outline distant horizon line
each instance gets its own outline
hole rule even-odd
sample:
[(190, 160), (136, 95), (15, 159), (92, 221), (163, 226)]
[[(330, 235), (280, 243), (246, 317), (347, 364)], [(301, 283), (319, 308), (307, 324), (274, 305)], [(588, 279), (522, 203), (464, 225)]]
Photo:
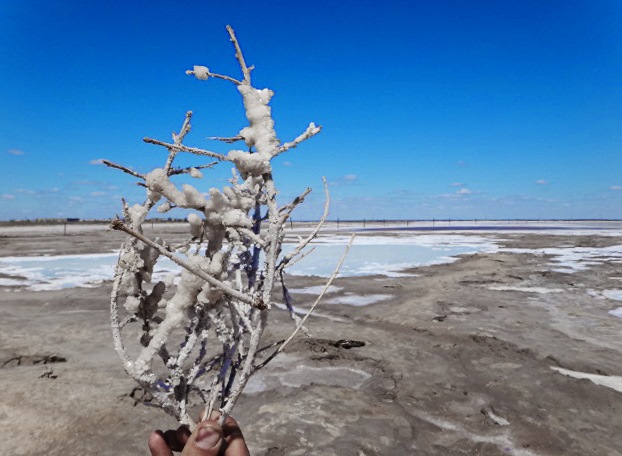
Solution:
[[(510, 223), (529, 222), (621, 222), (622, 218), (528, 218), (523, 217), (509, 218), (479, 218), (475, 217), (465, 218), (458, 218), (445, 217), (441, 218), (430, 218), (410, 219), (406, 218), (356, 219), (349, 219), (335, 218), (326, 220), (327, 223), (384, 223), (417, 223), (426, 222), (430, 223), (455, 222), (506, 222)], [(63, 218), (35, 218), (33, 219), (18, 219), (0, 220), (0, 225), (39, 224), (43, 225), (47, 224), (84, 223), (110, 223), (111, 219)], [(188, 221), (184, 218), (154, 218), (150, 219), (146, 219), (144, 223), (182, 223)], [(305, 219), (289, 219), (289, 223), (315, 223), (319, 220)]]

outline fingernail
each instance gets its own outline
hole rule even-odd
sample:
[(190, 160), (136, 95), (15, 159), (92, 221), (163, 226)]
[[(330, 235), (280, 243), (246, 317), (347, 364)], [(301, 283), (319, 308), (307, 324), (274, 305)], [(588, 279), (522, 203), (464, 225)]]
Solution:
[(197, 433), (196, 439), (195, 441), (198, 448), (205, 449), (211, 449), (217, 446), (221, 439), (220, 433), (214, 428), (209, 426), (205, 426), (200, 429)]

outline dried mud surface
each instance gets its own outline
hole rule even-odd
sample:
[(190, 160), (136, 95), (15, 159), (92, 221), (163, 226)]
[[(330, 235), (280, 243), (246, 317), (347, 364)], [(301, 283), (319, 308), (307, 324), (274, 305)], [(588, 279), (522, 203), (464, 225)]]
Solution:
[[(337, 279), (335, 284), (343, 289), (330, 296), (388, 294), (393, 298), (369, 306), (324, 305), (308, 324), (312, 337), (302, 337), (254, 378), (234, 411), (254, 455), (554, 455), (622, 455), (622, 393), (589, 380), (566, 377), (551, 367), (609, 376), (622, 375), (622, 320), (606, 313), (621, 304), (598, 293), (622, 287), (620, 264), (606, 261), (574, 273), (553, 272), (546, 255), (502, 252), (465, 256), (453, 263), (412, 269), (416, 276), (404, 278), (370, 277)], [(147, 455), (146, 441), (150, 430), (176, 426), (164, 412), (143, 405), (132, 381), (126, 377), (112, 347), (108, 321), (108, 283), (98, 287), (35, 292), (8, 288), (0, 290), (0, 455)], [(106, 240), (101, 232), (42, 235), (31, 243), (16, 230), (0, 238), (0, 255), (97, 252), (118, 246), (120, 239)], [(574, 245), (601, 247), (622, 244), (622, 236), (562, 236), (546, 233), (496, 233), (502, 247), (534, 249)], [(265, 337), (267, 342), (285, 337), (293, 327), (283, 312), (275, 311)], [(322, 284), (321, 278), (290, 278), (289, 287), (298, 288)], [(314, 299), (313, 295), (297, 294), (297, 305), (304, 307)], [(341, 340), (361, 341), (366, 344), (348, 344)]]

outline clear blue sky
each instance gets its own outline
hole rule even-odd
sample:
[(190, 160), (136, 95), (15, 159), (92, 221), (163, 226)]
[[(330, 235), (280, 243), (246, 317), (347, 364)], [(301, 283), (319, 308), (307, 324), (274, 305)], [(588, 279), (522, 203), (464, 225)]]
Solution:
[[(225, 151), (205, 137), (235, 135), (245, 124), (240, 98), (232, 85), (220, 80), (199, 81), (183, 73), (194, 65), (204, 65), (216, 72), (240, 75), (224, 25), (234, 26), (258, 86), (275, 90), (272, 106), (279, 138), (290, 141), (312, 121), (324, 126), (323, 133), (279, 158), (274, 168), (283, 203), (310, 185), (315, 193), (294, 218), (313, 219), (319, 215), (322, 201), (321, 176), (326, 176), (331, 185), (333, 218), (622, 218), (622, 2), (615, 0), (470, 0), (431, 0), (207, 1), (152, 1), (3, 0), (0, 4), (0, 220), (45, 217), (108, 218), (119, 212), (121, 195), (131, 202), (142, 202), (142, 191), (131, 177), (96, 163), (101, 157), (144, 171), (164, 164), (165, 150), (141, 143), (144, 136), (165, 140), (180, 127), (187, 109), (196, 113), (187, 145)], [(203, 181), (194, 181), (202, 190), (225, 185), (229, 171), (206, 171)]]

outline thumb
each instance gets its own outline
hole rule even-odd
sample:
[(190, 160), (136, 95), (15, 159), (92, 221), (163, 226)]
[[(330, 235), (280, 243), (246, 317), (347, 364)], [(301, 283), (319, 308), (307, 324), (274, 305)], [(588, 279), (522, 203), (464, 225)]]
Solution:
[(220, 450), (223, 443), (223, 431), (216, 421), (208, 420), (199, 423), (194, 431), (188, 439), (185, 445), (181, 456), (218, 456)]

